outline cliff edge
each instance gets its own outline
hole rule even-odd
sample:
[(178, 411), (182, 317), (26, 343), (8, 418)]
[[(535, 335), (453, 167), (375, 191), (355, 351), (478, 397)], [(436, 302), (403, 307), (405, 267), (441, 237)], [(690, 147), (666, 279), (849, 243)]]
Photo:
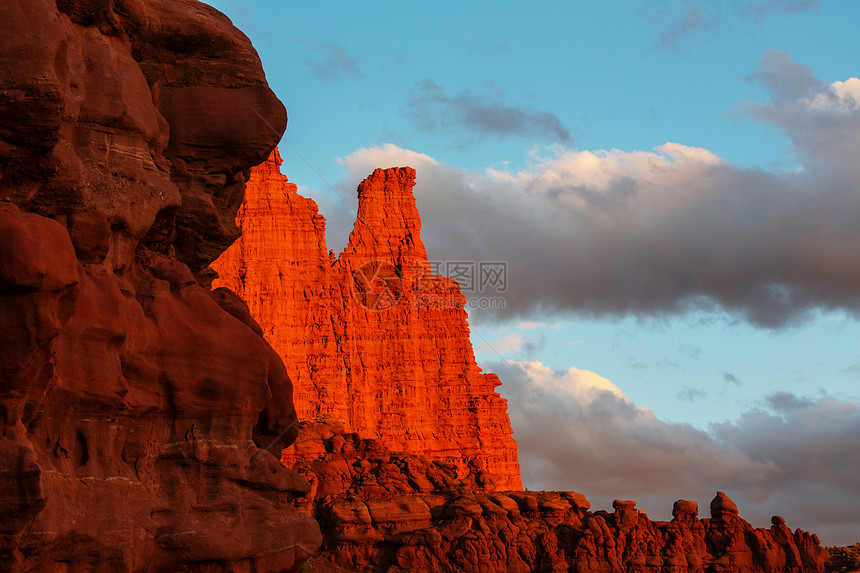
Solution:
[(194, 0), (8, 0), (0, 4), (0, 512), (0, 571), (276, 570), (289, 569), (315, 551), (321, 540), (317, 522), (292, 508), (291, 500), (310, 491), (307, 482), (275, 457), (297, 434), (291, 382), (279, 357), (263, 339), (241, 300), (228, 292), (212, 293), (194, 277), (239, 235), (233, 219), (242, 199), (247, 170), (265, 159), (286, 127), (286, 111), (267, 85), (259, 59), (248, 39), (217, 11)]

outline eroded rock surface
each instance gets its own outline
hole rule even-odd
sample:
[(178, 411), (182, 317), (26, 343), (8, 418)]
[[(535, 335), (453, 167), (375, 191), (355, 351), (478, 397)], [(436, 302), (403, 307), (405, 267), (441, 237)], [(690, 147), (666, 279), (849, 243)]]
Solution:
[(301, 430), (307, 441), (323, 446), (316, 458), (293, 466), (312, 483), (312, 491), (296, 504), (319, 519), (326, 541), (318, 558), (349, 571), (406, 572), (499, 572), (560, 571), (614, 573), (794, 572), (823, 573), (826, 554), (817, 537), (801, 530), (791, 531), (777, 515), (769, 529), (755, 528), (738, 516), (737, 509), (725, 493), (718, 492), (711, 504), (711, 518), (699, 519), (697, 502), (680, 500), (675, 503), (671, 522), (652, 521), (629, 500), (616, 500), (611, 511), (593, 511), (585, 496), (572, 492), (494, 491), (483, 486), (479, 467), (460, 471), (454, 465), (428, 461), (420, 456), (390, 453), (378, 442), (343, 433), (339, 427), (314, 424)]
[[(337, 259), (325, 246), (325, 222), (313, 200), (303, 197), (279, 170), (281, 161), (277, 151), (262, 165), (253, 169), (237, 220), (243, 236), (211, 266), (221, 275), (213, 284), (230, 288), (248, 302), (250, 310), (268, 340), (284, 360), (295, 386), (295, 403), (301, 419), (338, 419), (346, 431), (377, 441), (392, 452), (418, 453), (431, 460), (451, 462), (464, 469), (480, 462), (488, 479), (500, 489), (521, 489), (520, 471), (505, 400), (494, 390), (500, 383), (497, 375), (482, 373), (475, 361), (460, 287), (455, 280), (433, 274), (420, 234), (421, 223), (412, 190), (416, 175), (412, 168), (376, 169), (358, 188), (358, 215), (347, 246)], [(308, 453), (292, 447), (284, 452), (285, 464), (308, 460)]]
[(278, 571), (292, 567), (320, 546), (319, 529), (313, 520), (292, 508), (291, 499), (309, 492), (305, 479), (278, 463), (277, 455), (297, 434), (291, 382), (280, 358), (264, 340), (242, 301), (227, 291), (211, 292), (194, 277), (239, 235), (234, 222), (249, 167), (265, 160), (287, 124), (284, 108), (268, 87), (257, 55), (247, 38), (220, 13), (194, 0), (6, 0), (0, 4), (0, 432), (0, 569), (13, 571), (70, 570), (179, 570), (184, 569)]
[(770, 529), (756, 529), (738, 516), (737, 506), (721, 491), (711, 503), (711, 518), (699, 519), (697, 502), (678, 500), (670, 522), (651, 521), (631, 500), (616, 500), (611, 511), (592, 511), (586, 497), (574, 492), (523, 492), (505, 404), (494, 392), (495, 376), (480, 373), (474, 362), (459, 288), (453, 280), (433, 275), (420, 236), (420, 223), (411, 189), (416, 174), (409, 168), (377, 170), (359, 186), (359, 213), (346, 250), (337, 258), (325, 246), (325, 221), (312, 200), (302, 197), (280, 172), (278, 152), (251, 173), (247, 197), (237, 216), (243, 237), (212, 266), (222, 275), (214, 284), (232, 287), (246, 299), (264, 334), (283, 358), (296, 384), (297, 408), (304, 418), (295, 444), (283, 452), (282, 460), (309, 481), (310, 491), (293, 504), (319, 521), (324, 535), (323, 550), (313, 559), (313, 571), (425, 572), (567, 571), (600, 573), (657, 572), (665, 573), (770, 572), (822, 573), (825, 553), (814, 534), (791, 530), (776, 516)]

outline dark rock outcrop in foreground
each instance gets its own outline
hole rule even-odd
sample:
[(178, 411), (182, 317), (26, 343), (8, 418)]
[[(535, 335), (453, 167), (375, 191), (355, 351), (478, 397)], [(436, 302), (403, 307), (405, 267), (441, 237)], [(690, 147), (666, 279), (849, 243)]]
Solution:
[(459, 475), (456, 467), (417, 456), (391, 453), (379, 442), (344, 433), (335, 425), (303, 422), (299, 442), (309, 452), (315, 442), (319, 455), (293, 466), (312, 482), (312, 493), (296, 504), (319, 519), (326, 540), (319, 558), (349, 571), (405, 572), (410, 571), (450, 571), (474, 573), (542, 571), (588, 573), (718, 573), (823, 572), (826, 553), (816, 536), (801, 530), (791, 531), (781, 517), (775, 516), (769, 529), (754, 528), (739, 516), (737, 506), (721, 491), (710, 503), (710, 518), (699, 519), (696, 501), (675, 501), (671, 522), (652, 521), (630, 501), (615, 500), (612, 511), (590, 511), (590, 504), (583, 495), (571, 492), (494, 491), (483, 484), (479, 466)]
[(261, 336), (242, 301), (227, 291), (211, 292), (194, 278), (239, 235), (234, 223), (248, 169), (264, 160), (283, 133), (287, 114), (266, 83), (257, 54), (246, 37), (218, 12), (193, 0), (4, 0), (0, 5), (0, 432), (0, 569), (13, 571), (230, 570), (276, 571), (289, 568), (319, 547), (320, 533), (314, 520), (292, 508), (291, 499), (308, 491), (306, 480), (279, 464), (277, 456), (296, 436), (291, 384), (281, 360)]

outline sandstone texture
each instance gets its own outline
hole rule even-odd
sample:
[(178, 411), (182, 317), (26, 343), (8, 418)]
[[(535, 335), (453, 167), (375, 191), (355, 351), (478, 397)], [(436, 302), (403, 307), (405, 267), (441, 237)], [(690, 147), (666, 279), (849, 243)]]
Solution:
[(826, 554), (817, 537), (801, 530), (791, 531), (777, 515), (769, 529), (754, 528), (739, 516), (735, 504), (721, 491), (710, 504), (710, 518), (699, 519), (697, 502), (680, 500), (675, 503), (671, 522), (653, 521), (635, 507), (635, 501), (615, 500), (612, 511), (591, 511), (591, 505), (583, 495), (572, 492), (495, 491), (486, 487), (480, 467), (473, 467), (464, 476), (452, 465), (418, 456), (391, 453), (379, 442), (344, 433), (339, 426), (308, 423), (301, 435), (323, 447), (317, 458), (294, 466), (313, 484), (310, 494), (296, 504), (319, 519), (326, 541), (316, 559), (346, 571), (410, 572), (527, 572), (532, 571), (616, 573), (709, 573), (823, 572)]
[(2, 571), (279, 571), (292, 568), (317, 549), (321, 539), (317, 524), (290, 503), (310, 490), (304, 478), (279, 464), (277, 454), (297, 436), (291, 381), (277, 353), (266, 343), (243, 302), (227, 290), (211, 293), (201, 272), (239, 235), (234, 222), (249, 168), (265, 159), (286, 127), (286, 111), (268, 87), (257, 54), (246, 37), (219, 12), (193, 0), (4, 0), (0, 5), (0, 565)]
[[(412, 189), (417, 175), (410, 167), (378, 169), (358, 186), (358, 215), (347, 246), (338, 258), (326, 248), (325, 221), (313, 200), (301, 196), (279, 169), (281, 160), (276, 150), (266, 162), (252, 170), (237, 220), (242, 236), (211, 266), (219, 275), (212, 286), (229, 288), (244, 298), (265, 336), (284, 361), (295, 388), (294, 400), (301, 419), (337, 421), (345, 431), (377, 441), (390, 451), (424, 455), (428, 460), (452, 463), (463, 476), (478, 463), (488, 481), (499, 489), (521, 489), (520, 471), (505, 400), (494, 390), (500, 383), (496, 375), (481, 372), (474, 359), (463, 296), (456, 281), (433, 273), (420, 235), (421, 223)], [(284, 451), (282, 460), (288, 465), (313, 458), (317, 453), (304, 449), (308, 441)]]
[(822, 573), (826, 555), (817, 537), (801, 530), (791, 531), (777, 515), (769, 529), (755, 529), (738, 515), (738, 508), (722, 491), (711, 501), (710, 518), (699, 518), (696, 501), (677, 500), (671, 522), (652, 521), (629, 500), (616, 500), (611, 511), (592, 511), (586, 497), (574, 492), (523, 492), (505, 402), (493, 390), (498, 378), (479, 372), (473, 357), (462, 297), (456, 281), (433, 274), (420, 235), (420, 221), (412, 192), (416, 172), (408, 168), (377, 170), (360, 185), (358, 217), (346, 248), (338, 258), (325, 247), (325, 221), (312, 200), (302, 197), (280, 172), (281, 160), (276, 150), (267, 162), (252, 170), (246, 197), (237, 218), (243, 236), (211, 266), (221, 275), (213, 284), (238, 291), (294, 379), (296, 406), (302, 419), (296, 443), (283, 451), (282, 461), (303, 476), (311, 488), (292, 504), (321, 523), (324, 547), (306, 566), (308, 571), (440, 572), (569, 571), (580, 573), (762, 573), (769, 572)]

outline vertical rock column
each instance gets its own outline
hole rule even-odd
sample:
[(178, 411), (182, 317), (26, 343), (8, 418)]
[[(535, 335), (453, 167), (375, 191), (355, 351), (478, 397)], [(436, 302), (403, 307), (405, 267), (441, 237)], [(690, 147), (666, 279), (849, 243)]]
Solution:
[[(280, 157), (275, 151), (266, 163), (253, 170), (237, 220), (243, 236), (211, 266), (220, 274), (214, 285), (230, 287), (246, 301), (268, 340), (284, 360), (295, 386), (295, 403), (300, 418), (337, 420), (346, 431), (382, 441), (389, 450), (423, 454), (428, 458), (455, 463), (465, 471), (471, 465), (487, 472), (497, 489), (521, 489), (520, 471), (505, 400), (495, 391), (499, 377), (481, 372), (475, 361), (462, 294), (455, 280), (433, 274), (420, 234), (421, 224), (414, 196), (415, 170), (408, 167), (375, 170), (358, 188), (358, 215), (347, 246), (336, 260), (328, 251), (325, 241), (325, 222), (312, 200), (302, 197), (279, 171)], [(284, 461), (294, 461), (296, 454), (286, 450)]]

